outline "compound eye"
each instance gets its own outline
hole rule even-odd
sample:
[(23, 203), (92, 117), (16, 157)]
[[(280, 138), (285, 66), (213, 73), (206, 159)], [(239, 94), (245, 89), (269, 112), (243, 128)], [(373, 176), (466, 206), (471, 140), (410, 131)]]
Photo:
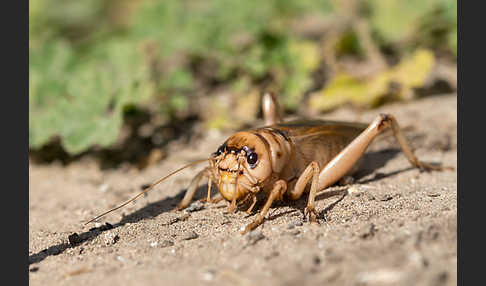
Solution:
[(247, 161), (250, 166), (250, 167), (254, 168), (256, 163), (257, 163), (258, 159), (258, 155), (254, 152), (252, 152), (247, 155)]
[(221, 145), (214, 154), (216, 156), (218, 156), (224, 153), (225, 149), (225, 145)]

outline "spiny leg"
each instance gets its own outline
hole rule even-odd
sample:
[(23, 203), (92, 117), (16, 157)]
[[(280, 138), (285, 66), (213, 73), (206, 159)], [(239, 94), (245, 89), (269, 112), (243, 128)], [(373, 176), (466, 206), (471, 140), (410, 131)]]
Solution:
[(260, 187), (259, 186), (251, 185), (253, 184), (257, 184), (257, 180), (253, 177), (247, 174), (246, 172), (246, 177), (250, 180), (250, 184), (242, 182), (241, 183), (242, 186), (248, 190), (250, 190), (250, 192), (248, 195), (241, 203), (243, 203), (250, 199), (253, 201), (247, 210), (247, 214), (250, 214), (257, 202), (257, 198), (256, 194), (260, 191)]
[(190, 184), (190, 185), (187, 190), (184, 197), (177, 207), (178, 210), (181, 210), (187, 207), (190, 203), (193, 197), (202, 178), (207, 177), (209, 177), (209, 173), (210, 169), (209, 166), (198, 173), (193, 179)]
[[(395, 137), (399, 143), (401, 148), (408, 160), (412, 165), (421, 169), (430, 170), (443, 170), (444, 167), (433, 165), (419, 161), (414, 154), (410, 145), (401, 131), (396, 120), (392, 115), (386, 114), (380, 114), (367, 128), (337, 155), (321, 170), (316, 184), (312, 183), (307, 207), (306, 208), (306, 214), (316, 214), (315, 209), (315, 196), (317, 191), (325, 189), (337, 181), (350, 172), (361, 157), (369, 145), (377, 135), (381, 133), (390, 124)], [(311, 216), (311, 220), (315, 219)]]
[(207, 194), (206, 198), (203, 198), (198, 201), (202, 202), (213, 202), (213, 200), (211, 198), (211, 194), (212, 180), (210, 176), (208, 176), (208, 183)]
[(282, 199), (283, 195), (285, 192), (287, 188), (287, 183), (283, 180), (278, 180), (276, 183), (275, 181), (272, 191), (271, 191), (267, 200), (264, 206), (253, 222), (246, 226), (246, 228), (240, 234), (244, 234), (254, 229), (263, 223), (265, 217), (274, 201), (278, 199)]
[(216, 194), (214, 198), (211, 198), (211, 191), (213, 180), (215, 177), (214, 171), (216, 168), (215, 164), (216, 160), (217, 159), (214, 159), (209, 162), (210, 165), (207, 169), (208, 186), (206, 199), (201, 199), (202, 202), (213, 203), (217, 203), (222, 200), (223, 200), (223, 198), (219, 192)]
[(206, 202), (211, 202), (211, 190), (212, 182), (211, 178), (208, 178), (208, 184), (207, 197)]
[(231, 203), (229, 204), (227, 209), (228, 213), (233, 213), (235, 212), (237, 207), (236, 201), (236, 197), (237, 191), (235, 186), (235, 191), (233, 193), (233, 197)]
[(209, 202), (210, 203), (217, 203), (223, 200), (224, 199), (221, 195), (220, 193), (216, 194)]
[(200, 199), (200, 201), (206, 203), (210, 203), (214, 204), (219, 202), (223, 200), (224, 199), (221, 195), (221, 194), (218, 193), (208, 201), (208, 199), (206, 198)]
[(209, 176), (208, 178), (208, 182), (207, 197), (199, 200), (202, 202), (213, 203), (217, 203), (222, 200), (223, 200), (223, 198), (220, 193), (217, 193), (212, 199), (211, 196), (211, 192), (212, 180)]
[(397, 122), (393, 116), (388, 114), (380, 114), (367, 128), (337, 155), (322, 169), (319, 175), (318, 190), (323, 190), (331, 185), (348, 173), (362, 156), (365, 151), (374, 138), (384, 130), (390, 123), (395, 137), (399, 143), (402, 150), (411, 164), (416, 167), (427, 170), (441, 170), (445, 167), (437, 166), (419, 161), (414, 154), (410, 145), (400, 130)]
[(252, 202), (250, 206), (247, 210), (247, 212), (246, 210), (247, 214), (250, 214), (252, 210), (256, 204), (257, 203), (257, 199), (256, 195), (252, 195)]
[(263, 95), (262, 100), (262, 108), (265, 125), (271, 125), (282, 122), (282, 119), (280, 115), (280, 108), (276, 97), (274, 93), (268, 92), (267, 92)]
[(314, 166), (314, 164), (312, 164), (313, 169), (313, 173), (311, 187), (308, 198), (308, 203), (306, 208), (304, 214), (309, 217), (309, 221), (312, 222), (317, 222), (317, 217), (318, 215), (316, 210), (315, 209), (315, 197), (318, 190), (319, 168), (318, 164), (316, 162)]
[(382, 114), (383, 120), (383, 124), (385, 127), (388, 123), (391, 126), (394, 136), (397, 140), (401, 148), (409, 162), (414, 166), (423, 170), (429, 171), (430, 170), (436, 170), (438, 171), (447, 169), (449, 170), (453, 170), (453, 168), (439, 165), (436, 165), (420, 161), (415, 155), (412, 148), (410, 144), (404, 135), (398, 124), (397, 120), (390, 114)]
[(308, 215), (310, 222), (316, 222), (317, 214), (315, 207), (315, 196), (317, 192), (318, 188), (319, 166), (317, 162), (313, 161), (306, 168), (300, 176), (297, 181), (293, 190), (292, 189), (289, 193), (290, 198), (294, 200), (300, 198), (305, 189), (308, 182), (312, 177), (311, 187), (308, 199), (308, 204), (305, 210), (305, 215)]

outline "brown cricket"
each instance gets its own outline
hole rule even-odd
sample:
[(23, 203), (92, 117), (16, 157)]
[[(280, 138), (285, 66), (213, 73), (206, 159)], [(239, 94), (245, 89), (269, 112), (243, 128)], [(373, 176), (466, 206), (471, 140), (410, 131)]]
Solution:
[[(333, 121), (307, 120), (283, 122), (280, 115), (278, 103), (273, 93), (265, 93), (262, 99), (262, 106), (265, 123), (264, 127), (238, 132), (229, 137), (210, 158), (193, 162), (173, 172), (159, 180), (133, 198), (123, 204), (104, 213), (87, 222), (91, 222), (106, 214), (122, 207), (150, 190), (168, 177), (188, 167), (208, 160), (209, 165), (195, 176), (177, 208), (181, 210), (189, 205), (202, 178), (208, 179), (207, 202), (216, 202), (224, 199), (229, 202), (228, 211), (234, 212), (240, 202), (252, 201), (247, 211), (249, 214), (259, 199), (264, 198), (266, 202), (252, 223), (248, 224), (242, 232), (243, 235), (262, 224), (267, 213), (274, 202), (286, 198), (293, 200), (299, 199), (304, 192), (308, 192), (308, 202), (303, 214), (311, 221), (315, 223), (318, 213), (315, 208), (315, 198), (317, 193), (326, 189), (345, 176), (350, 175), (358, 169), (358, 162), (372, 141), (389, 126), (408, 161), (415, 167), (425, 170), (442, 170), (449, 167), (426, 163), (418, 160), (394, 117), (389, 114), (380, 114), (369, 124)], [(210, 195), (212, 183), (217, 186), (219, 193), (216, 198), (211, 199)]]

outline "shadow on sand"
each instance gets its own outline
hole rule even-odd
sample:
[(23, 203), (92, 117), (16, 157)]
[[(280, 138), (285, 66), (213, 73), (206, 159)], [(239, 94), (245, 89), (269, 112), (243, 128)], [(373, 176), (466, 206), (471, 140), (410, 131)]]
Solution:
[[(118, 222), (114, 224), (105, 223), (103, 226), (91, 228), (89, 231), (84, 232), (80, 234), (76, 233), (71, 234), (68, 238), (69, 242), (57, 244), (49, 247), (35, 254), (29, 255), (29, 264), (37, 263), (45, 259), (46, 257), (63, 253), (66, 249), (75, 247), (86, 241), (89, 241), (94, 239), (105, 231), (117, 228), (127, 223), (135, 223), (139, 221), (156, 217), (163, 213), (172, 211), (182, 199), (187, 189), (183, 189), (176, 195), (162, 199), (156, 202), (150, 203), (142, 208), (124, 217)], [(206, 196), (207, 186), (200, 186), (196, 192), (194, 199), (197, 200)]]

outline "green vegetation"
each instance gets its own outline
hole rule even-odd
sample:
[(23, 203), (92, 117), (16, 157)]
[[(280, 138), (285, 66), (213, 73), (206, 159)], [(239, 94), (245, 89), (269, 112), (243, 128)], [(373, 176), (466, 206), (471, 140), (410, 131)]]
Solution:
[[(320, 111), (334, 107), (326, 104), (326, 83), (314, 76), (322, 69), (334, 70), (327, 80), (332, 90), (337, 91), (333, 79), (338, 80), (338, 88), (349, 88), (360, 91), (359, 101), (367, 102), (366, 94), (376, 103), (380, 94), (367, 91), (367, 86), (332, 64), (350, 57), (364, 61), (390, 57), (405, 59), (420, 48), (447, 55), (453, 62), (457, 48), (457, 2), (448, 0), (414, 1), (386, 0), (348, 1), (314, 0), (245, 0), (167, 0), (163, 1), (145, 0), (29, 0), (29, 142), (32, 149), (40, 148), (55, 138), (59, 138), (65, 150), (76, 155), (94, 146), (108, 147), (117, 140), (127, 112), (134, 109), (146, 109), (168, 122), (181, 114), (198, 114), (203, 112), (191, 107), (191, 102), (201, 97), (211, 98), (213, 91), (225, 89), (234, 101), (255, 100), (254, 96), (246, 96), (264, 88), (276, 90), (287, 112), (294, 112), (300, 108), (305, 94), (314, 91), (310, 102), (317, 102), (315, 110)], [(225, 116), (238, 123), (238, 118), (231, 118), (231, 109), (224, 114), (215, 109), (214, 117), (203, 117), (212, 128), (226, 126), (219, 123)], [(375, 79), (399, 72), (400, 68), (386, 66), (371, 76)], [(346, 101), (334, 98), (340, 94), (330, 96), (336, 105)], [(214, 108), (224, 109), (228, 106), (215, 104)], [(351, 101), (357, 96), (351, 95), (347, 99)], [(420, 86), (421, 79), (412, 87)], [(398, 79), (407, 78), (402, 73)], [(259, 108), (254, 103), (251, 108)]]

